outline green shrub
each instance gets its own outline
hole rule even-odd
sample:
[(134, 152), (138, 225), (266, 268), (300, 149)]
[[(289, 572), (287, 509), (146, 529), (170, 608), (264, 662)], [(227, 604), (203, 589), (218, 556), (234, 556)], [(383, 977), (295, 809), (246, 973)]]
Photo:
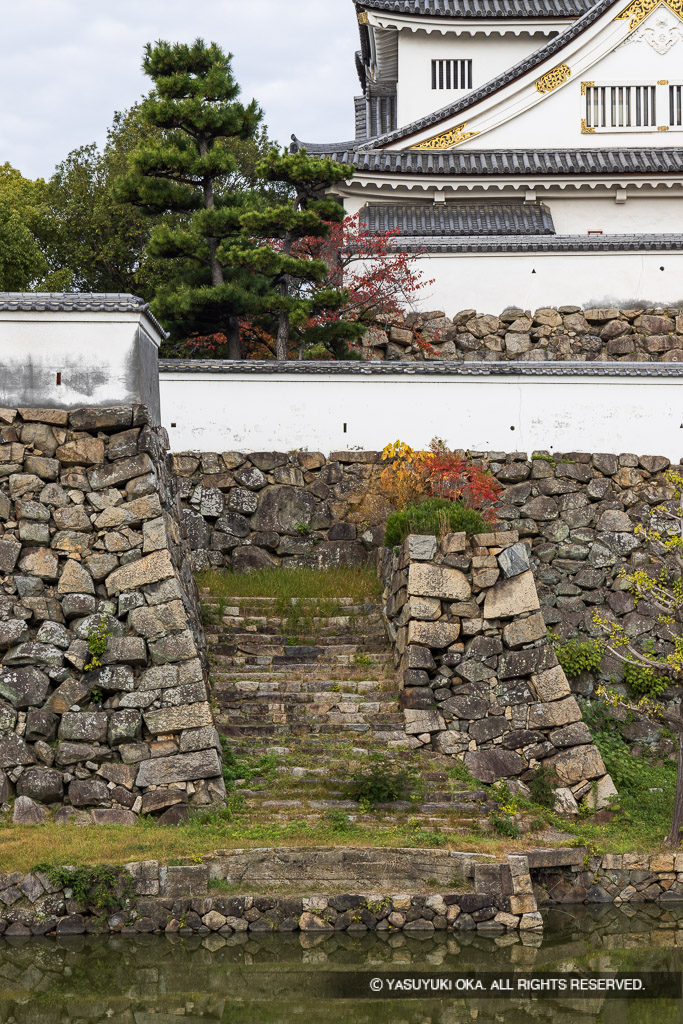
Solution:
[(529, 783), (529, 787), (533, 802), (544, 807), (553, 807), (555, 800), (555, 794), (554, 790), (557, 785), (557, 781), (551, 770), (545, 766), (541, 765), (536, 771), (533, 777)]
[(511, 816), (506, 814), (500, 814), (494, 811), (490, 816), (490, 822), (493, 829), (496, 834), (502, 837), (511, 838), (517, 838), (521, 835), (519, 826)]
[(654, 670), (633, 664), (624, 664), (624, 678), (632, 694), (639, 696), (646, 696), (654, 698), (660, 697), (670, 684), (668, 677), (657, 674)]
[(460, 502), (454, 502), (439, 498), (425, 500), (417, 505), (412, 505), (407, 508), (394, 512), (388, 517), (385, 535), (385, 546), (392, 547), (401, 544), (410, 533), (439, 537), (442, 532), (464, 532), (469, 536), (486, 531), (486, 524), (481, 514), (475, 510), (467, 508)]
[(568, 679), (578, 676), (585, 671), (597, 671), (600, 667), (604, 652), (601, 642), (596, 639), (580, 640), (576, 638), (570, 640), (563, 644), (558, 644), (559, 639), (556, 635), (551, 633), (550, 638), (553, 643), (558, 661)]
[(227, 792), (231, 793), (235, 788), (236, 779), (244, 779), (247, 783), (253, 778), (262, 778), (273, 781), (277, 765), (277, 756), (270, 754), (261, 756), (250, 761), (238, 759), (229, 740), (222, 735), (220, 739), (222, 750), (222, 773)]
[(409, 796), (415, 782), (415, 774), (413, 770), (396, 765), (379, 753), (374, 753), (369, 756), (367, 763), (359, 773), (349, 779), (346, 789), (349, 798), (371, 806), (379, 803), (396, 801)]

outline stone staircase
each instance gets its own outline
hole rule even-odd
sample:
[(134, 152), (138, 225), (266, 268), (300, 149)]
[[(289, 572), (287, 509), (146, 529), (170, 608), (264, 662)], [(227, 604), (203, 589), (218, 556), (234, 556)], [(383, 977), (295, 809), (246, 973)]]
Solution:
[[(413, 749), (413, 740), (404, 733), (392, 655), (378, 604), (358, 604), (351, 599), (290, 601), (286, 607), (274, 598), (249, 597), (220, 600), (203, 590), (201, 596), (211, 667), (212, 692), (218, 706), (217, 725), (240, 760), (273, 754), (277, 764), (274, 779), (254, 779), (241, 787), (249, 817), (285, 823), (297, 819), (315, 822), (328, 811), (342, 811), (359, 824), (370, 824), (380, 816), (383, 824), (414, 823), (424, 828), (461, 834), (487, 828), (488, 805), (486, 791), (458, 780), (453, 760), (435, 752)], [(384, 753), (391, 761), (416, 771), (417, 783), (412, 799), (380, 804), (367, 813), (345, 794), (349, 772), (361, 771), (371, 752)]]

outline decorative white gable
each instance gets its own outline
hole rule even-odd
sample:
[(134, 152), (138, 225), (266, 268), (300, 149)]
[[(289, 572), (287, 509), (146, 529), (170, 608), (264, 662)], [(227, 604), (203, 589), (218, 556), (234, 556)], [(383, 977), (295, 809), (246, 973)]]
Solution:
[(669, 146), (672, 140), (665, 133), (683, 131), (683, 62), (675, 44), (683, 34), (683, 0), (635, 0), (624, 6), (604, 0), (561, 35), (500, 76), (442, 110), (370, 143), (371, 148), (445, 150), (456, 148), (587, 147), (600, 147), (628, 133), (628, 145)]
[[(658, 54), (663, 55), (668, 53), (675, 45), (683, 40), (683, 20), (667, 6), (663, 4), (654, 10), (644, 23), (630, 33), (619, 47), (624, 47), (639, 43), (647, 44)], [(683, 62), (683, 57), (678, 53), (678, 60)]]

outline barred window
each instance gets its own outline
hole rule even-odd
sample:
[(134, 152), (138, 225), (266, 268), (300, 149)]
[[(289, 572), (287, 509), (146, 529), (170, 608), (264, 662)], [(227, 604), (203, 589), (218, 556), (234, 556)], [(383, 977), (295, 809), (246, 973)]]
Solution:
[(431, 64), (432, 72), (432, 89), (447, 90), (472, 89), (472, 59), (445, 59), (443, 60), (432, 60)]
[(682, 99), (683, 85), (669, 85), (669, 123), (670, 127), (683, 127), (683, 122)]
[[(656, 107), (656, 85), (592, 85), (586, 87), (586, 127), (593, 129), (652, 128), (657, 126)], [(678, 109), (680, 112), (680, 92)]]

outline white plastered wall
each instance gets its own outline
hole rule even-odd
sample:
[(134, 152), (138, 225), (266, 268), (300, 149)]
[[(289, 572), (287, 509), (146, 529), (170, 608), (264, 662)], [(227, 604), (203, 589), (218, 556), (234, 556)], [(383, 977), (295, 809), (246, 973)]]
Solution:
[(399, 127), (406, 125), (466, 95), (468, 90), (432, 90), (431, 60), (452, 59), (469, 59), (473, 60), (472, 79), (473, 88), (480, 87), (548, 41), (546, 34), (513, 35), (454, 33), (447, 35), (433, 33), (402, 31), (399, 35), (399, 73), (397, 89), (397, 118)]
[(480, 450), (630, 451), (636, 454), (663, 454), (677, 462), (683, 451), (683, 389), (678, 379), (589, 377), (480, 377), (338, 374), (205, 374), (161, 373), (162, 422), (169, 432), (172, 450), (224, 451), (295, 450), (329, 451), (353, 449), (379, 450), (397, 437), (414, 447), (426, 447), (435, 435), (453, 447)]
[(422, 310), (444, 310), (448, 317), (463, 309), (474, 308), (480, 312), (497, 314), (507, 307), (538, 308), (547, 306), (576, 305), (584, 308), (634, 305), (663, 306), (683, 303), (683, 252), (594, 252), (590, 253), (515, 253), (481, 254), (436, 253), (421, 257), (416, 264), (426, 280), (434, 280), (420, 294), (416, 307)]

